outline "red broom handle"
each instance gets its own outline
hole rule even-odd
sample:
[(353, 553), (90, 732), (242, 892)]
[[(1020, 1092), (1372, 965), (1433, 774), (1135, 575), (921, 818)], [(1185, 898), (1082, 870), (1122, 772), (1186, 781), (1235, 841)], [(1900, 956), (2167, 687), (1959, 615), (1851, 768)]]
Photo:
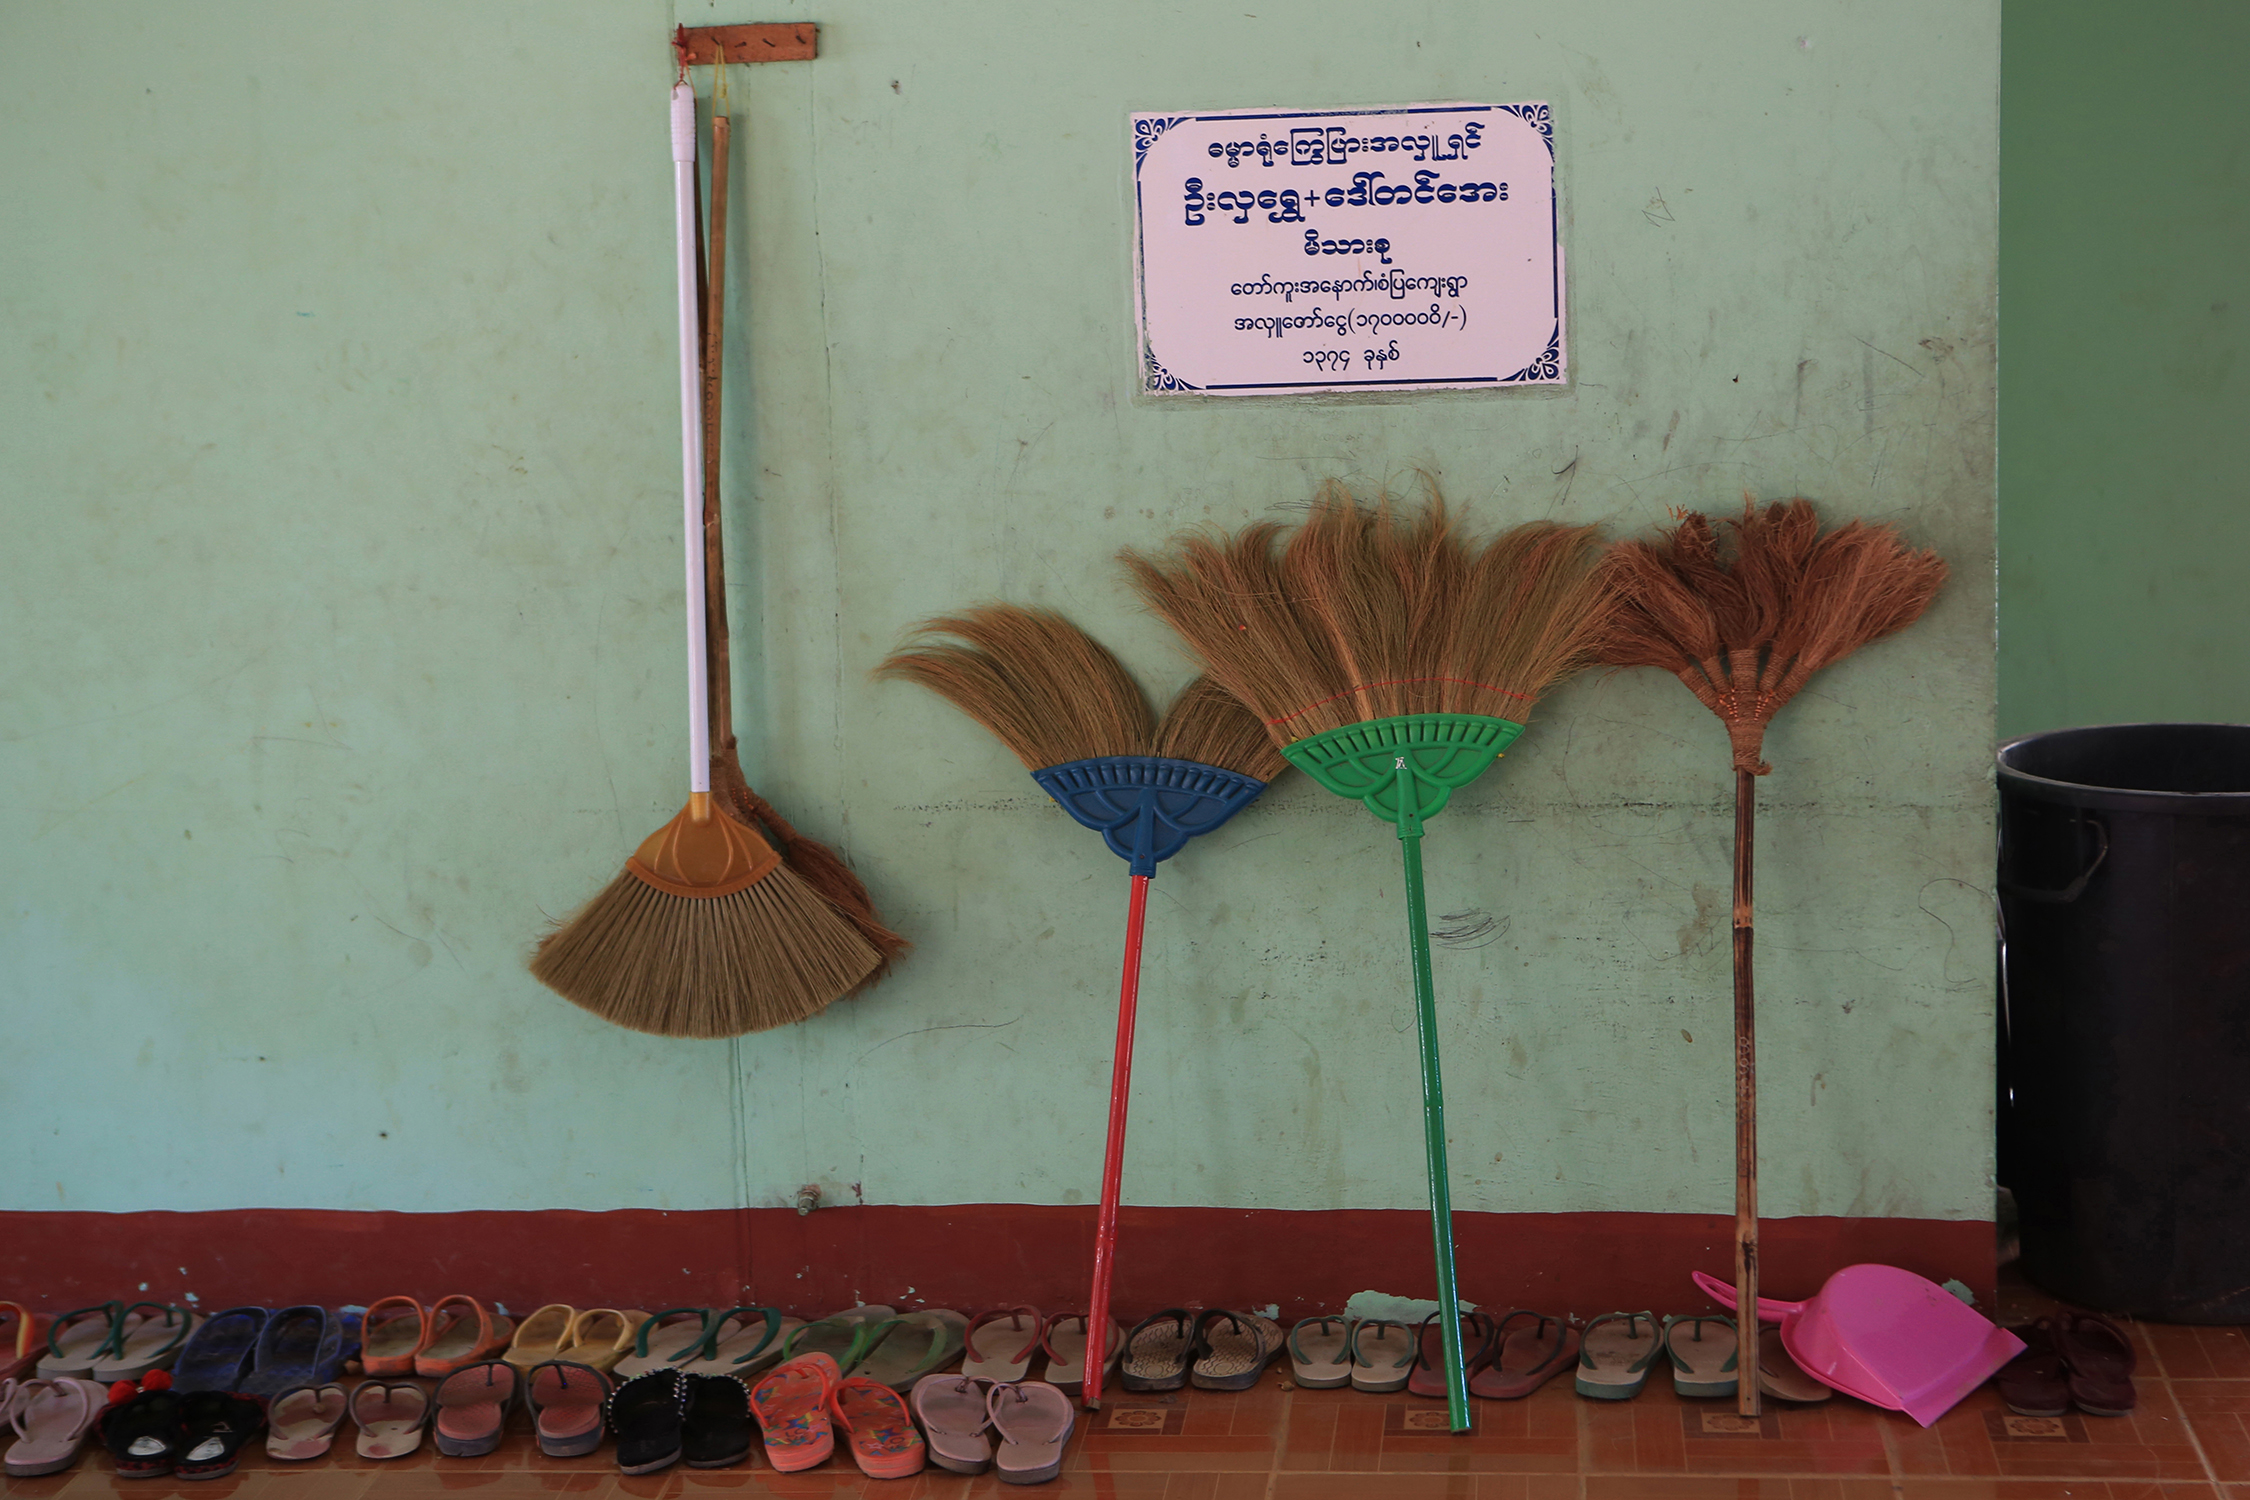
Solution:
[(1087, 1409), (1099, 1409), (1108, 1353), (1109, 1303), (1115, 1253), (1140, 970), (1149, 876), (1133, 875), (1131, 885), (1119, 1001), (1112, 1084), (1092, 1284), (1087, 1321), (1087, 1338), (1082, 1393)]

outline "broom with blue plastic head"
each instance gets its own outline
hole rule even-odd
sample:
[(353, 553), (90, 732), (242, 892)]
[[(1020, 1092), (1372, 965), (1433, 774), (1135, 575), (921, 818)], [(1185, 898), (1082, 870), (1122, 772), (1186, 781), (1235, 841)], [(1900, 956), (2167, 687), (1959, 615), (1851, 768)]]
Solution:
[(1401, 842), (1423, 1089), (1425, 1140), (1450, 1427), (1460, 1433), (1470, 1426), (1452, 1242), (1442, 1083), (1420, 842), (1424, 824), (1516, 739), (1541, 693), (1591, 661), (1610, 603), (1596, 570), (1595, 529), (1534, 522), (1475, 547), (1457, 530), (1437, 494), (1411, 512), (1384, 500), (1369, 508), (1331, 484), (1296, 530), (1262, 521), (1229, 536), (1189, 533), (1161, 557), (1123, 556), (1146, 602), (1182, 636), (1212, 679), (1255, 711), (1283, 756), (1332, 792), (1358, 801), (1395, 828)]
[(1083, 1391), (1088, 1406), (1098, 1407), (1108, 1358), (1109, 1302), (1115, 1254), (1147, 891), (1158, 865), (1247, 806), (1286, 765), (1253, 713), (1205, 677), (1188, 684), (1159, 723), (1139, 687), (1112, 654), (1071, 622), (1049, 611), (994, 604), (929, 621), (919, 629), (920, 639), (883, 661), (877, 674), (916, 682), (946, 698), (1001, 739), (1059, 806), (1129, 864), (1130, 887), (1100, 1207), (1086, 1329)]

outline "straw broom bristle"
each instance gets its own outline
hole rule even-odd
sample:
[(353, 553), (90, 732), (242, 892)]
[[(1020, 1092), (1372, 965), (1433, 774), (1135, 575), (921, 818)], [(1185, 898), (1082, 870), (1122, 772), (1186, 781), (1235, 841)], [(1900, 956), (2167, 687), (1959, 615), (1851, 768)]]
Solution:
[(885, 978), (892, 963), (912, 947), (911, 941), (883, 924), (864, 883), (835, 850), (802, 834), (748, 784), (741, 770), (733, 736), (729, 734), (712, 756), (713, 793), (725, 808), (764, 836), (781, 854), (790, 871), (803, 880), (810, 890), (848, 919), (878, 955), (878, 964), (859, 985), (862, 989)]
[(1214, 766), (1267, 783), (1287, 770), (1289, 764), (1274, 745), (1259, 717), (1207, 675), (1198, 675), (1173, 700), (1158, 728), (1154, 755)]
[(1814, 505), (1802, 498), (1775, 502), (1761, 510), (1746, 496), (1743, 514), (1720, 529), (1701, 513), (1685, 512), (1653, 541), (1627, 541), (1611, 549), (1601, 571), (1620, 601), (1601, 649), (1602, 660), (1616, 666), (1658, 666), (1674, 673), (1728, 726), (1736, 769), (1766, 774), (1761, 752), (1764, 727), (1818, 670), (1919, 619), (1948, 575), (1946, 564), (1933, 552), (1912, 550), (1892, 528), (1853, 520), (1823, 535)]
[(714, 898), (688, 898), (658, 890), (627, 869), (575, 915), (543, 938), (530, 965), (533, 974), (575, 1004), (615, 1024), (655, 1035), (700, 1038), (729, 1037), (804, 1020), (865, 981), (882, 960), (853, 925), (783, 865), (741, 891)]
[(1383, 495), (1370, 507), (1330, 483), (1275, 557), (1283, 527), (1259, 522), (1228, 538), (1189, 533), (1158, 558), (1127, 551), (1122, 557), (1146, 603), (1180, 633), (1211, 676), (1260, 715), (1277, 746), (1356, 722), (1407, 714), (1461, 713), (1524, 721), (1538, 698), (1558, 680), (1592, 662), (1612, 602), (1593, 528), (1531, 522), (1476, 547), (1458, 530), (1435, 487), (1420, 506), (1409, 508)]
[(925, 622), (915, 633), (925, 637), (957, 637), (912, 643), (878, 665), (876, 675), (913, 681), (941, 695), (999, 737), (1027, 768), (1035, 770), (1091, 757), (1151, 754), (1156, 724), (1144, 693), (1113, 655), (1081, 629), (1054, 612), (1002, 604), (990, 604)]

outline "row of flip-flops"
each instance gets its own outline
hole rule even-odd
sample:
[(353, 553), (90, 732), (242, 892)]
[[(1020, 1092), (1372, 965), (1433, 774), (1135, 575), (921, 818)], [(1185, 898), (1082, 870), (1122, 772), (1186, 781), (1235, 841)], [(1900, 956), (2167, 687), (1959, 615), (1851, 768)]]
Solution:
[(756, 1379), (657, 1368), (621, 1381), (587, 1365), (555, 1360), (523, 1372), (501, 1360), (468, 1365), (434, 1383), (369, 1378), (349, 1390), (337, 1383), (286, 1390), (273, 1400), (225, 1391), (179, 1392), (161, 1370), (111, 1388), (75, 1378), (0, 1381), (0, 1416), (18, 1435), (0, 1461), (11, 1478), (49, 1475), (71, 1467), (90, 1437), (104, 1445), (120, 1478), (219, 1479), (236, 1471), (243, 1449), (263, 1432), (268, 1457), (293, 1464), (325, 1457), (347, 1419), (355, 1426), (354, 1451), (372, 1461), (408, 1458), (428, 1439), (442, 1456), (474, 1459), (499, 1447), (516, 1407), (527, 1409), (540, 1451), (557, 1459), (590, 1455), (612, 1436), (621, 1473), (642, 1476), (681, 1462), (708, 1470), (741, 1464), (761, 1438), (768, 1463), (779, 1472), (811, 1470), (833, 1457), (840, 1433), (854, 1463), (872, 1479), (903, 1479), (929, 1463), (970, 1475), (996, 1469), (1003, 1482), (1030, 1484), (1056, 1477), (1074, 1420), (1071, 1397), (1052, 1384), (934, 1373), (917, 1381), (909, 1398), (875, 1379), (845, 1375), (831, 1356), (816, 1352), (786, 1360)]
[(565, 1362), (542, 1363), (525, 1374), (498, 1360), (459, 1371), (426, 1394), (420, 1385), (365, 1382), (347, 1396), (340, 1387), (286, 1394), (274, 1407), (269, 1453), (286, 1461), (319, 1457), (348, 1413), (361, 1428), (356, 1451), (371, 1458), (402, 1457), (416, 1450), (426, 1424), (441, 1454), (474, 1457), (499, 1446), (514, 1406), (526, 1406), (541, 1453), (555, 1458), (586, 1457), (614, 1437), (616, 1463), (625, 1475), (646, 1475), (679, 1463), (706, 1469), (731, 1467), (747, 1459), (755, 1438), (776, 1472), (801, 1472), (830, 1461), (841, 1438), (856, 1466), (872, 1479), (902, 1479), (921, 1472), (927, 1462), (968, 1475), (994, 1470), (1004, 1482), (1028, 1484), (1055, 1478), (1075, 1420), (1071, 1396), (1049, 1382), (978, 1377), (956, 1371), (922, 1375), (906, 1395), (878, 1378), (847, 1374), (829, 1353), (816, 1351), (787, 1358), (758, 1376), (699, 1373), (668, 1364), (619, 1380), (589, 1366)]
[[(238, 1307), (207, 1315), (182, 1306), (118, 1301), (61, 1313), (48, 1323), (43, 1344), (33, 1338), (37, 1319), (16, 1304), (0, 1302), (0, 1328), (14, 1318), (14, 1356), (0, 1352), (0, 1378), (81, 1379), (105, 1386), (169, 1369), (176, 1391), (224, 1390), (270, 1398), (289, 1388), (330, 1384), (346, 1374), (439, 1379), (474, 1364), (497, 1359), (524, 1371), (556, 1360), (628, 1376), (671, 1365), (691, 1373), (749, 1375), (801, 1354), (827, 1352), (845, 1373), (869, 1375), (903, 1392), (919, 1378), (963, 1360), (977, 1378), (1020, 1380), (1043, 1355), (1049, 1380), (1075, 1390), (1082, 1377), (1087, 1321), (1083, 1314), (1044, 1315), (1030, 1305), (998, 1309), (972, 1317), (943, 1308), (898, 1314), (888, 1306), (863, 1305), (811, 1322), (765, 1307), (581, 1310), (561, 1303), (542, 1306), (519, 1323), (472, 1297), (455, 1294), (426, 1305), (409, 1296), (383, 1297), (363, 1311), (354, 1309)], [(1112, 1324), (1110, 1358), (1121, 1335)]]
[[(1687, 1398), (1732, 1398), (1739, 1382), (1738, 1334), (1733, 1318), (1719, 1314), (1658, 1317), (1647, 1311), (1610, 1313), (1581, 1324), (1571, 1317), (1517, 1309), (1497, 1317), (1481, 1311), (1464, 1314), (1460, 1324), (1461, 1357), (1470, 1395), (1487, 1399), (1522, 1399), (1571, 1368), (1577, 1393), (1593, 1400), (1628, 1400), (1638, 1395), (1659, 1366), (1669, 1368), (1676, 1393)], [(1442, 1330), (1435, 1314), (1416, 1324), (1336, 1315), (1307, 1318), (1296, 1324), (1285, 1341), (1295, 1383), (1302, 1387), (1397, 1392), (1443, 1399), (1446, 1395)], [(1826, 1400), (1834, 1393), (1794, 1365), (1776, 1329), (1761, 1334), (1758, 1367), (1759, 1389), (1780, 1400), (1808, 1403)], [(1279, 1352), (1278, 1327), (1252, 1320), (1259, 1365)], [(1135, 1385), (1130, 1351), (1124, 1380), (1129, 1389), (1159, 1389), (1163, 1386)]]
[(48, 1323), (44, 1341), (34, 1342), (35, 1316), (13, 1303), (0, 1303), (0, 1312), (16, 1319), (13, 1356), (0, 1356), (0, 1378), (89, 1381), (104, 1389), (118, 1382), (135, 1382), (155, 1371), (170, 1371), (173, 1385), (181, 1391), (234, 1391), (269, 1396), (292, 1386), (334, 1377), (357, 1348), (358, 1319), (350, 1314), (310, 1305), (280, 1309), (240, 1308), (210, 1316), (179, 1305), (119, 1300), (60, 1313)]
[[(925, 1376), (956, 1368), (971, 1378), (1007, 1383), (1024, 1381), (1044, 1359), (1044, 1380), (1074, 1394), (1084, 1382), (1088, 1318), (1080, 1312), (1045, 1314), (1031, 1305), (997, 1308), (970, 1315), (941, 1307), (900, 1313), (890, 1306), (863, 1304), (808, 1322), (767, 1307), (680, 1308), (649, 1315), (638, 1314), (629, 1348), (608, 1362), (583, 1361), (626, 1378), (669, 1367), (693, 1374), (726, 1374), (748, 1378), (769, 1367), (817, 1353), (831, 1360), (841, 1376), (862, 1377), (904, 1394)], [(1113, 1362), (1123, 1335), (1112, 1321), (1108, 1357)]]

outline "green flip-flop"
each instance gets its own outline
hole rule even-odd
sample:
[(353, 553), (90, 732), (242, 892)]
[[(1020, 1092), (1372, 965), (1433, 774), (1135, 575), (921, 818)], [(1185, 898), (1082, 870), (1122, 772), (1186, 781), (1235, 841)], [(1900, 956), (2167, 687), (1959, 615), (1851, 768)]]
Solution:
[(792, 1331), (782, 1343), (780, 1358), (783, 1362), (813, 1353), (825, 1353), (835, 1360), (841, 1374), (848, 1375), (884, 1339), (895, 1321), (891, 1307), (862, 1306), (810, 1323)]
[(1721, 1315), (1667, 1317), (1663, 1324), (1662, 1344), (1673, 1368), (1674, 1388), (1679, 1397), (1706, 1399), (1728, 1398), (1737, 1394), (1739, 1362), (1738, 1336), (1734, 1319)]
[(1660, 1328), (1652, 1312), (1615, 1312), (1594, 1319), (1584, 1328), (1574, 1386), (1580, 1396), (1604, 1400), (1630, 1400), (1641, 1392), (1664, 1346)]
[(871, 1325), (869, 1350), (855, 1373), (903, 1394), (923, 1376), (940, 1371), (959, 1359), (964, 1351), (968, 1319), (963, 1314), (949, 1309), (926, 1309)]

